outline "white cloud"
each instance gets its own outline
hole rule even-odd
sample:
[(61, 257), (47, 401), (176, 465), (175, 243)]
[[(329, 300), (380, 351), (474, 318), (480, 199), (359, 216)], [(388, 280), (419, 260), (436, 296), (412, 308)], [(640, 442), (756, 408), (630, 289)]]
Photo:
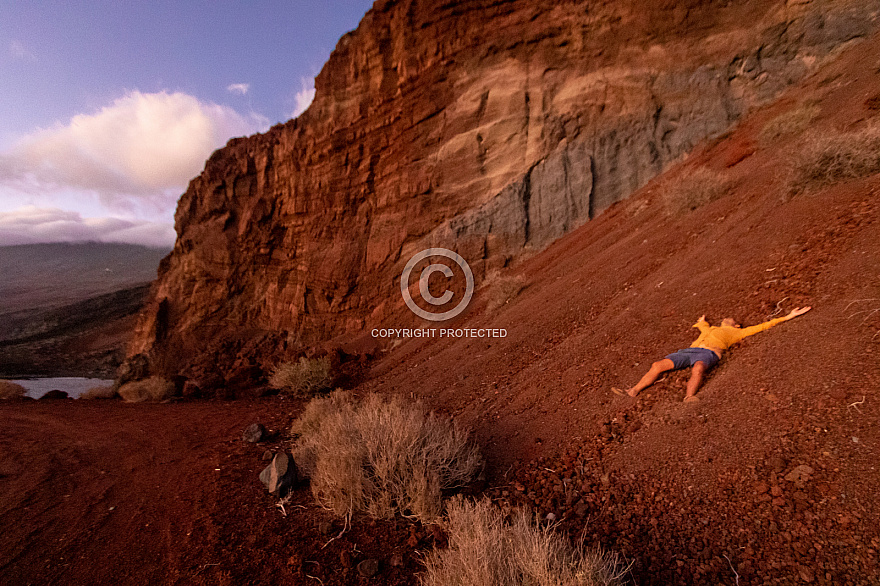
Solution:
[(234, 83), (227, 86), (226, 90), (232, 93), (237, 93), (241, 95), (244, 95), (248, 93), (250, 85), (247, 83)]
[(13, 39), (9, 43), (8, 48), (9, 52), (15, 59), (31, 61), (36, 61), (36, 56), (27, 49), (21, 41)]
[(25, 206), (10, 212), (0, 212), (0, 245), (25, 244), (47, 242), (75, 242), (80, 241), (125, 242), (161, 247), (169, 247), (174, 244), (175, 234), (171, 223), (131, 220), (113, 217), (85, 218), (78, 212), (67, 211), (57, 208), (42, 208), (34, 206)]
[(95, 193), (109, 209), (130, 211), (146, 204), (161, 208), (171, 207), (190, 179), (200, 172), (209, 154), (232, 137), (250, 134), (268, 128), (269, 120), (254, 114), (245, 116), (228, 107), (204, 102), (184, 93), (142, 93), (134, 90), (96, 113), (76, 115), (67, 125), (37, 131), (25, 137), (0, 156), (0, 186), (36, 194), (49, 191), (76, 190)]
[(301, 78), (301, 85), (302, 89), (294, 95), (295, 108), (291, 115), (292, 118), (295, 118), (305, 111), (309, 107), (313, 100), (315, 95), (314, 80), (308, 80), (305, 78)]

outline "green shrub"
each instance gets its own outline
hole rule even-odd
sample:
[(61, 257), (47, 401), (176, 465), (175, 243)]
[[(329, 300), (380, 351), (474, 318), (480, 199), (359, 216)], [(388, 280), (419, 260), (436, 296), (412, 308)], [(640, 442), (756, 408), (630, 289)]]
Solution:
[(621, 569), (617, 556), (572, 545), (548, 526), (538, 527), (532, 521), (528, 513), (520, 509), (515, 512), (510, 523), (505, 523), (500, 512), (487, 498), (473, 503), (456, 496), (449, 504), (445, 523), (449, 545), (447, 549), (436, 549), (427, 556), (426, 563), (427, 569), (420, 579), (423, 586), (519, 586), (527, 584), (533, 586), (615, 586), (623, 584), (627, 569)]
[(794, 193), (802, 191), (810, 187), (830, 185), (845, 180), (865, 177), (880, 173), (880, 124), (874, 124), (860, 130), (846, 133), (829, 133), (812, 135), (807, 141), (806, 145), (794, 159), (791, 177), (789, 181), (789, 191)]
[(319, 504), (348, 519), (357, 511), (375, 518), (389, 518), (398, 513), (429, 523), (442, 513), (442, 492), (467, 485), (482, 468), (482, 459), (469, 434), (454, 422), (428, 412), (418, 403), (405, 402), (399, 398), (384, 399), (376, 395), (369, 395), (361, 402), (355, 402), (349, 393), (338, 391), (327, 396), (313, 399), (291, 429), (296, 438), (293, 448), (294, 457), (301, 472), (310, 479), (312, 493)]
[(4, 380), (0, 380), (0, 400), (19, 399), (26, 395), (26, 388), (16, 383)]
[(269, 379), (270, 386), (284, 393), (296, 396), (310, 396), (329, 389), (332, 381), (330, 358), (325, 357), (312, 359), (302, 357), (296, 362), (289, 362), (283, 363), (277, 367)]
[(121, 398), (127, 402), (146, 402), (148, 401), (157, 402), (169, 399), (175, 395), (175, 387), (174, 383), (166, 379), (159, 377), (151, 377), (146, 379), (127, 383), (123, 385), (118, 389), (118, 393)]
[(666, 182), (662, 187), (664, 207), (669, 215), (679, 215), (684, 214), (718, 199), (726, 194), (730, 189), (730, 183), (719, 173), (704, 167), (700, 167)]

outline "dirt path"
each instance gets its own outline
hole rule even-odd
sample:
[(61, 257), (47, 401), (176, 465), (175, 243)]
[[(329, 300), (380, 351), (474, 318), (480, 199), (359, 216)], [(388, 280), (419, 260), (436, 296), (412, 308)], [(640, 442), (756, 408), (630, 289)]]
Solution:
[(61, 401), (52, 403), (0, 404), (0, 454), (0, 527), (0, 584), (157, 584), (172, 581), (179, 572), (180, 553), (186, 550), (199, 519), (210, 513), (203, 502), (213, 499), (225, 444), (239, 440), (243, 426), (273, 410), (269, 402), (198, 403), (158, 405), (130, 405), (114, 402)]

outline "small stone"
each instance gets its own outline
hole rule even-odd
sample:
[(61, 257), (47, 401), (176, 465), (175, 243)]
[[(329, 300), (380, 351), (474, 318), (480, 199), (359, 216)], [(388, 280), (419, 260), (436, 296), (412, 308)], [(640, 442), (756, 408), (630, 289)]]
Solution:
[(273, 459), (274, 455), (272, 451), (270, 450), (265, 450), (261, 458), (263, 462), (264, 461), (270, 461)]
[(404, 559), (402, 554), (398, 553), (394, 553), (389, 560), (389, 564), (394, 567), (402, 567), (404, 564)]
[(808, 481), (814, 473), (814, 469), (806, 465), (800, 465), (796, 467), (784, 477), (787, 482)]
[(784, 459), (777, 455), (774, 455), (767, 459), (766, 463), (769, 468), (774, 471), (778, 473), (783, 471), (786, 467), (786, 463)]
[(325, 536), (330, 534), (333, 530), (333, 525), (331, 521), (326, 520), (319, 522), (318, 529), (321, 534)]
[(353, 564), (353, 560), (350, 552), (346, 550), (340, 551), (340, 563), (343, 568), (351, 568)]
[(761, 481), (755, 484), (755, 488), (756, 494), (763, 494), (767, 492), (769, 488), (766, 482)]
[(556, 519), (557, 518), (555, 514), (551, 512), (546, 515), (545, 519), (550, 522), (554, 522)]
[(799, 569), (799, 576), (804, 582), (811, 583), (814, 581), (814, 576), (813, 572), (810, 568), (802, 565)]
[(379, 569), (379, 561), (376, 559), (367, 559), (360, 562), (357, 566), (358, 573), (362, 576), (366, 578), (370, 578), (374, 576), (378, 573)]
[(776, 485), (771, 488), (771, 495), (774, 497), (778, 497), (782, 496), (783, 492), (782, 488), (780, 486)]
[(252, 443), (257, 443), (263, 440), (266, 435), (266, 428), (261, 424), (257, 423), (253, 423), (246, 427), (242, 435), (243, 442)]

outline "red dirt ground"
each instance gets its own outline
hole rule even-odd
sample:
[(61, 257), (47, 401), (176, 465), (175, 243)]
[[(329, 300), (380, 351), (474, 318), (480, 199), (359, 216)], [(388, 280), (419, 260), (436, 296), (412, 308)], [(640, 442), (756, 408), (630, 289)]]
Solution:
[[(523, 503), (561, 518), (563, 530), (626, 555), (637, 584), (880, 584), (879, 470), (880, 300), (880, 177), (845, 182), (813, 193), (786, 196), (785, 169), (805, 137), (793, 135), (767, 147), (756, 138), (768, 120), (807, 99), (818, 100), (823, 116), (813, 124), (817, 132), (856, 128), (870, 120), (880, 87), (880, 40), (860, 44), (774, 104), (753, 114), (730, 134), (707, 145), (631, 198), (514, 269), (528, 285), (514, 301), (489, 316), (479, 290), (470, 312), (456, 325), (505, 327), (510, 336), (494, 340), (410, 340), (384, 355), (358, 392), (398, 393), (418, 398), (472, 426), (489, 459), (490, 494), (504, 506)], [(284, 518), (257, 481), (264, 446), (244, 445), (238, 435), (253, 420), (284, 430), (301, 405), (270, 399), (250, 402), (212, 402), (147, 406), (77, 402), (5, 404), (0, 407), (3, 460), (0, 481), (0, 583), (336, 584), (415, 584), (419, 550), (434, 545), (429, 531), (406, 522), (376, 523), (360, 520), (342, 538), (330, 541), (341, 526), (320, 527), (325, 518), (301, 488)], [(704, 312), (713, 323), (730, 314), (749, 324), (806, 303), (815, 308), (808, 314), (748, 340), (728, 353), (707, 380), (697, 405), (682, 404), (684, 374), (671, 375), (634, 402), (613, 396), (608, 387), (633, 383), (652, 361), (692, 341), (691, 324)], [(664, 216), (659, 198), (661, 181), (698, 164), (723, 171), (735, 185), (730, 195), (677, 219)], [(362, 579), (351, 566), (371, 556), (381, 560), (379, 575)], [(807, 478), (785, 479), (800, 464), (813, 469)]]

